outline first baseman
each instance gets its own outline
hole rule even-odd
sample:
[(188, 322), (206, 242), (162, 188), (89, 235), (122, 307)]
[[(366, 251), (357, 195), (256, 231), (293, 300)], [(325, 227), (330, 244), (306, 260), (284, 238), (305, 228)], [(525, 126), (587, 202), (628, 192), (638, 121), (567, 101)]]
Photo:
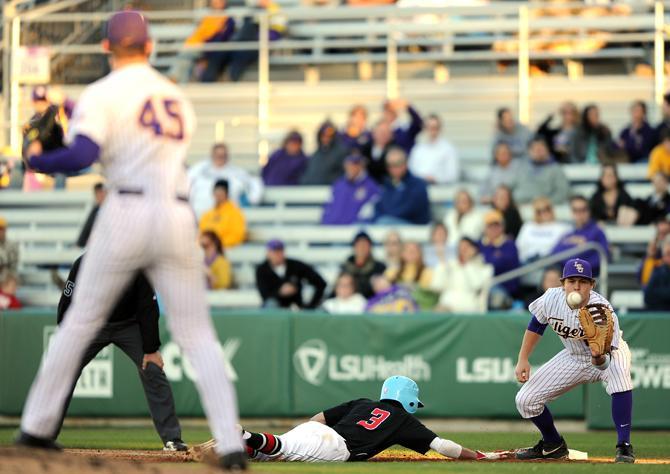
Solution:
[[(631, 354), (619, 328), (618, 319), (607, 299), (593, 290), (595, 284), (590, 263), (578, 258), (567, 261), (563, 269), (561, 287), (548, 289), (542, 296), (528, 306), (532, 317), (524, 336), (515, 373), (518, 381), (524, 384), (516, 396), (517, 409), (523, 418), (530, 419), (542, 433), (542, 439), (533, 447), (517, 450), (517, 459), (554, 459), (567, 457), (568, 449), (565, 441), (556, 429), (552, 416), (546, 404), (578, 385), (585, 383), (605, 382), (607, 393), (612, 397), (612, 416), (618, 435), (615, 462), (633, 463), (635, 459), (630, 439), (632, 410)], [(610, 353), (594, 358), (591, 350), (584, 340), (584, 332), (579, 319), (579, 310), (590, 305), (603, 305), (611, 311), (614, 326)], [(560, 338), (565, 348), (531, 375), (529, 358), (548, 324)], [(577, 292), (581, 301), (578, 305), (569, 305), (567, 296), (573, 292)]]
[(398, 375), (387, 378), (383, 384), (379, 400), (356, 399), (328, 409), (313, 416), (310, 421), (301, 424), (284, 434), (280, 435), (242, 431), (249, 456), (259, 461), (276, 460), (310, 462), (365, 461), (392, 446), (398, 444), (423, 455), (431, 449), (450, 458), (471, 460), (487, 458), (487, 454), (467, 449), (452, 441), (443, 439), (423, 425), (414, 415), (423, 404), (419, 399), (419, 388), (412, 379)]
[(85, 89), (77, 103), (68, 132), (69, 146), (43, 154), (38, 141), (28, 145), (28, 165), (37, 171), (50, 173), (81, 170), (100, 160), (110, 190), (92, 231), (71, 306), (44, 359), (25, 405), (18, 443), (34, 447), (56, 448), (53, 439), (65, 401), (86, 349), (103, 326), (119, 296), (139, 271), (143, 272), (164, 300), (170, 331), (194, 369), (203, 406), (215, 437), (222, 468), (229, 470), (246, 468), (246, 456), (239, 431), (235, 427), (237, 420), (237, 403), (234, 389), (227, 376), (221, 349), (208, 312), (202, 264), (197, 245), (197, 227), (192, 209), (188, 202), (188, 182), (185, 171), (185, 159), (195, 126), (195, 117), (191, 104), (177, 87), (149, 66), (148, 59), (152, 47), (145, 18), (138, 12), (129, 10), (114, 14), (109, 20), (103, 46), (111, 55), (111, 72)]

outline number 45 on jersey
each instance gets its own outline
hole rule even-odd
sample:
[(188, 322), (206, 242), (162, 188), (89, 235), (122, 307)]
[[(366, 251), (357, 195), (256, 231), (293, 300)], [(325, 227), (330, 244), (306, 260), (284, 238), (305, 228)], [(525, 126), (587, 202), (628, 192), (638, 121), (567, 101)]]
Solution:
[(142, 108), (139, 119), (139, 123), (143, 127), (151, 129), (156, 136), (163, 137), (175, 140), (182, 140), (184, 137), (184, 123), (180, 101), (166, 98), (161, 99), (153, 97), (146, 100)]

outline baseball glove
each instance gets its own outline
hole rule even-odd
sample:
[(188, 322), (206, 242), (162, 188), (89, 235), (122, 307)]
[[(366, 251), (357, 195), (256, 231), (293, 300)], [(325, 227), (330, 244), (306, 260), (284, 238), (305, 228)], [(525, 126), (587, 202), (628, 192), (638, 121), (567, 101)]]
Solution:
[(598, 357), (606, 354), (611, 351), (611, 346), (614, 330), (614, 323), (612, 313), (609, 307), (603, 304), (590, 304), (580, 309), (578, 316), (584, 333), (583, 337), (587, 342), (592, 351), (593, 356)]
[(27, 160), (26, 152), (29, 145), (36, 140), (41, 143), (43, 151), (49, 151), (64, 146), (64, 134), (63, 129), (59, 121), (59, 107), (52, 105), (42, 114), (35, 115), (24, 127), (23, 132), (23, 158)]

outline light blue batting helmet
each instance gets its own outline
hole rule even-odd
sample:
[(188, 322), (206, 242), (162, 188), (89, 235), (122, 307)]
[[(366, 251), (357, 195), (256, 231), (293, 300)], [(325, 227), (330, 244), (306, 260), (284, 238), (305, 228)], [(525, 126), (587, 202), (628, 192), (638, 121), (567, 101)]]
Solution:
[(413, 414), (420, 408), (424, 406), (422, 402), (418, 399), (419, 393), (419, 388), (415, 381), (407, 377), (396, 375), (388, 378), (384, 381), (381, 391), (380, 400), (395, 400), (401, 403), (406, 411)]

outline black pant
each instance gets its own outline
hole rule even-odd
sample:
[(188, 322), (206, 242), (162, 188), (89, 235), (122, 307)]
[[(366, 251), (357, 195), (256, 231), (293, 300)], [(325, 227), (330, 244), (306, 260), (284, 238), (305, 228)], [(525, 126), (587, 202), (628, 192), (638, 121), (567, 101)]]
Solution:
[(95, 338), (83, 356), (83, 360), (65, 404), (55, 438), (59, 434), (78, 379), (85, 366), (94, 359), (99, 352), (109, 344), (113, 344), (120, 348), (136, 365), (143, 387), (155, 428), (163, 443), (174, 439), (181, 438), (181, 429), (176, 414), (173, 396), (170, 385), (163, 370), (151, 362), (144, 371), (141, 367), (144, 355), (139, 324), (135, 322), (123, 322), (121, 323), (108, 323)]

